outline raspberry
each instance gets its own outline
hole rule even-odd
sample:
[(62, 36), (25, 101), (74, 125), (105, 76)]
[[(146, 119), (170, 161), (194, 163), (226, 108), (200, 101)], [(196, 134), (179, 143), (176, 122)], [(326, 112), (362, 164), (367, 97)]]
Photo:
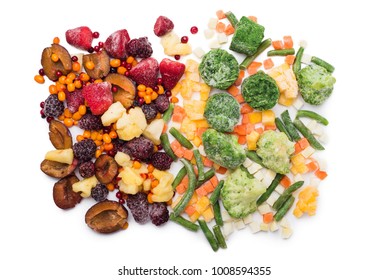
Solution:
[(142, 37), (138, 39), (132, 39), (127, 45), (126, 49), (129, 56), (137, 57), (142, 58), (147, 58), (151, 56), (153, 52), (153, 50), (149, 41), (147, 37)]
[(173, 161), (173, 159), (168, 155), (164, 152), (155, 152), (151, 157), (151, 164), (156, 168), (160, 170), (167, 170), (169, 169), (171, 164)]
[(93, 115), (89, 113), (87, 113), (80, 119), (78, 124), (80, 128), (81, 128), (85, 130), (99, 130), (103, 128), (103, 125), (99, 116)]
[(162, 202), (155, 202), (150, 205), (149, 214), (151, 220), (154, 225), (159, 226), (165, 223), (169, 220), (169, 211), (168, 211), (166, 203)]
[(147, 121), (152, 120), (157, 116), (158, 111), (157, 106), (153, 103), (149, 103), (151, 104), (143, 104), (141, 107), (142, 110), (145, 115)]
[(95, 142), (91, 139), (85, 139), (81, 141), (74, 144), (73, 147), (74, 156), (82, 163), (83, 162), (90, 161), (94, 156), (97, 148)]
[(138, 194), (132, 195), (128, 195), (127, 201), (127, 205), (129, 208), (133, 216), (134, 220), (138, 223), (143, 224), (147, 222), (149, 218), (149, 204), (147, 200), (147, 196), (146, 193), (140, 192), (136, 193)]
[(91, 194), (92, 198), (93, 198), (98, 202), (105, 201), (108, 195), (109, 191), (105, 185), (100, 183), (98, 183), (93, 189), (92, 187)]
[(79, 171), (80, 175), (84, 178), (88, 178), (93, 176), (94, 174), (95, 176), (95, 170), (94, 163), (92, 161), (89, 161), (81, 163), (79, 167)]
[(64, 111), (64, 106), (63, 102), (59, 101), (59, 100), (56, 94), (52, 94), (48, 96), (48, 97), (45, 101), (43, 111), (46, 117), (59, 117)]

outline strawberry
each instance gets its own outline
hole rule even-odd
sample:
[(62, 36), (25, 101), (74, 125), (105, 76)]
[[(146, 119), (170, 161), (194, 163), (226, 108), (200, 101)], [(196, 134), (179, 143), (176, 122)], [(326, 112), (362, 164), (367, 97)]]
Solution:
[(118, 30), (111, 34), (106, 40), (104, 44), (104, 47), (108, 54), (112, 57), (120, 59), (125, 59), (127, 56), (126, 50), (126, 46), (130, 40), (130, 37), (126, 29), (121, 29), (123, 30)]
[(89, 84), (82, 89), (82, 94), (86, 101), (93, 115), (100, 115), (104, 113), (110, 106), (113, 102), (113, 96), (111, 90), (111, 84), (108, 82), (103, 82), (99, 83), (93, 83)]
[(151, 57), (142, 60), (134, 67), (129, 71), (129, 77), (133, 80), (138, 84), (143, 84), (149, 87), (153, 87), (157, 85), (158, 76), (159, 70), (158, 61)]
[(66, 101), (67, 107), (71, 113), (75, 113), (78, 110), (79, 106), (84, 104), (85, 102), (84, 98), (82, 94), (82, 90), (80, 89), (76, 89), (75, 91), (71, 92), (66, 91)]
[(174, 23), (168, 18), (164, 16), (159, 16), (156, 21), (154, 27), (154, 32), (156, 36), (160, 37), (166, 34), (172, 30), (173, 30), (174, 26)]
[(66, 38), (66, 41), (71, 45), (79, 49), (85, 50), (89, 50), (92, 46), (93, 36), (93, 34), (90, 28), (85, 26), (81, 26), (76, 28), (67, 30), (65, 34)]
[(169, 90), (173, 89), (184, 73), (185, 69), (185, 65), (184, 64), (177, 61), (174, 61), (167, 58), (165, 58), (161, 61), (160, 66), (160, 71), (162, 79), (162, 84), (165, 90)]

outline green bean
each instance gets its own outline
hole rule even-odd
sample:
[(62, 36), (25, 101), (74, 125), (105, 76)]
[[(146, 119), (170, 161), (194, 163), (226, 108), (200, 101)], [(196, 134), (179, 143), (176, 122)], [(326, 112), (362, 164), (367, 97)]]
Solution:
[(176, 188), (181, 182), (187, 173), (185, 166), (180, 169), (172, 183), (172, 187), (174, 191)]
[(301, 138), (292, 121), (288, 110), (285, 110), (285, 111), (281, 113), (281, 118), (284, 123), (285, 127), (293, 141), (297, 141), (296, 142), (301, 139)]
[(300, 181), (296, 182), (287, 188), (279, 197), (275, 202), (272, 207), (276, 210), (278, 211), (284, 203), (288, 200), (289, 196), (293, 194), (293, 192), (300, 188), (304, 183), (304, 181)]
[(276, 213), (274, 216), (274, 220), (278, 222), (279, 221), (284, 217), (291, 207), (292, 207), (295, 200), (295, 197), (292, 195), (290, 195), (286, 201)]
[(224, 249), (227, 248), (226, 242), (221, 230), (220, 226), (218, 225), (214, 225), (213, 227), (213, 231), (218, 243), (220, 247)]
[(169, 138), (168, 140), (168, 135), (165, 133), (163, 133), (160, 138), (162, 146), (166, 153), (175, 161), (177, 160), (177, 156), (174, 153), (170, 145)]
[(216, 224), (220, 226), (223, 226), (224, 224), (221, 214), (221, 211), (219, 201), (216, 201), (214, 205), (213, 203), (214, 216)]
[(258, 206), (262, 204), (264, 202), (269, 198), (271, 194), (279, 184), (284, 175), (282, 174), (277, 173), (275, 177), (270, 185), (266, 190), (258, 199), (256, 203), (257, 205)]
[(288, 49), (272, 50), (268, 51), (267, 56), (282, 56), (293, 55), (295, 54), (295, 50), (294, 48), (290, 48)]
[(220, 194), (220, 192), (224, 184), (224, 180), (220, 180), (214, 191), (212, 193), (210, 197), (210, 202), (212, 205), (216, 203), (218, 201)]
[(307, 110), (298, 110), (296, 116), (297, 118), (304, 117), (306, 117), (315, 120), (320, 123), (326, 126), (330, 123), (328, 121), (326, 118), (315, 112)]
[(284, 124), (280, 118), (276, 117), (275, 120), (276, 128), (277, 126), (278, 130), (286, 134), (286, 135), (290, 141), (294, 141), (293, 140), (289, 134), (289, 133), (286, 128)]
[(192, 149), (193, 148), (193, 144), (180, 132), (174, 127), (171, 127), (169, 130), (170, 134), (183, 146), (188, 149)]
[(200, 227), (208, 241), (214, 251), (216, 251), (219, 249), (219, 245), (215, 237), (212, 232), (208, 227), (205, 221), (203, 220), (198, 220)]
[(327, 62), (315, 56), (312, 56), (311, 61), (312, 62), (324, 68), (329, 72), (331, 73), (334, 72), (335, 69), (334, 66), (333, 66)]
[(181, 225), (189, 230), (194, 231), (198, 231), (199, 227), (198, 225), (186, 219), (179, 215), (177, 216), (175, 216), (172, 212), (169, 217), (170, 220), (177, 223)]
[(241, 70), (245, 70), (256, 58), (257, 57), (271, 45), (272, 40), (269, 38), (263, 41), (262, 41), (257, 50), (256, 53), (251, 56), (247, 56), (242, 62), (239, 66)]
[(234, 28), (236, 28), (237, 25), (239, 21), (238, 20), (234, 14), (230, 11), (229, 11), (225, 13), (226, 16), (229, 21)]
[(177, 205), (173, 208), (173, 212), (176, 217), (183, 211), (192, 197), (195, 190), (196, 184), (196, 176), (194, 171), (193, 166), (189, 161), (185, 159), (181, 159), (181, 161), (184, 165), (186, 169), (189, 179), (188, 187), (185, 193), (180, 200)]
[(262, 166), (263, 166), (263, 162), (262, 160), (255, 151), (247, 150), (245, 152), (247, 157), (256, 163), (261, 165)]
[(174, 104), (172, 103), (171, 102), (168, 108), (163, 114), (162, 120), (163, 119), (165, 123), (168, 123), (170, 120), (172, 116), (174, 109)]
[(304, 52), (304, 48), (300, 46), (300, 47), (297, 52), (294, 62), (292, 67), (293, 71), (297, 77), (298, 72), (301, 70), (301, 60)]
[(296, 118), (293, 123), (295, 126), (308, 141), (313, 148), (317, 150), (325, 150), (325, 149), (319, 142), (312, 133), (304, 124), (300, 119)]
[(198, 170), (198, 180), (204, 180), (204, 166), (201, 155), (199, 151), (200, 150), (195, 149), (193, 152), (196, 161), (196, 165)]
[(212, 168), (210, 169), (206, 172), (204, 174), (204, 180), (198, 180), (196, 186), (196, 188), (200, 187), (201, 185), (212, 178), (215, 174), (215, 170), (216, 169)]

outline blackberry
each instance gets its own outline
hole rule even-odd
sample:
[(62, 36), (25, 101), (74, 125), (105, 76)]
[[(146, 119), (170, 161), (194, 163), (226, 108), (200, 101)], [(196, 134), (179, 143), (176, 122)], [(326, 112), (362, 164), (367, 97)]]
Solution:
[(142, 58), (147, 58), (151, 56), (153, 52), (153, 50), (151, 46), (151, 43), (149, 42), (147, 37), (142, 37), (138, 39), (133, 39), (129, 41), (126, 47), (127, 53), (130, 56)]
[(128, 195), (127, 201), (127, 205), (131, 212), (134, 219), (137, 223), (143, 224), (147, 222), (149, 218), (149, 204), (147, 200), (147, 194), (142, 192), (138, 192), (137, 194), (133, 195)]
[(81, 129), (88, 130), (99, 130), (103, 128), (103, 124), (102, 124), (100, 116), (97, 116), (90, 113), (87, 113), (79, 120), (78, 124)]
[(153, 103), (149, 103), (151, 104), (143, 104), (141, 107), (142, 110), (145, 115), (147, 121), (152, 120), (157, 116), (158, 112), (157, 106)]
[(94, 163), (92, 161), (89, 161), (81, 163), (79, 167), (79, 171), (80, 175), (84, 178), (88, 178), (93, 176), (94, 174), (95, 176), (95, 170)]
[(73, 145), (73, 149), (74, 155), (81, 163), (84, 162), (90, 161), (94, 156), (97, 148), (95, 142), (91, 139), (85, 139), (79, 142), (78, 142)]
[(45, 116), (48, 117), (59, 117), (64, 111), (64, 106), (63, 102), (59, 101), (58, 96), (55, 94), (51, 94), (51, 96), (50, 94), (46, 100), (45, 99), (43, 111)]
[(152, 165), (156, 168), (160, 170), (167, 170), (169, 169), (171, 164), (173, 161), (173, 160), (169, 155), (164, 152), (157, 152), (153, 154), (150, 159)]
[(170, 104), (169, 99), (166, 95), (167, 94), (160, 94), (154, 101), (157, 108), (160, 113), (162, 113), (166, 111), (169, 107)]
[(91, 194), (92, 198), (99, 202), (106, 200), (106, 199), (108, 195), (109, 191), (106, 186), (106, 185), (99, 183), (93, 188), (92, 187)]
[(154, 150), (154, 145), (152, 141), (142, 136), (141, 136), (137, 138), (134, 138), (126, 143), (121, 149), (121, 151), (126, 153), (129, 154), (134, 160), (134, 158), (140, 160), (145, 160), (151, 156)]
[(169, 212), (167, 206), (167, 204), (163, 202), (155, 202), (150, 205), (149, 212), (149, 216), (151, 220), (154, 225), (159, 226), (165, 223), (169, 220)]

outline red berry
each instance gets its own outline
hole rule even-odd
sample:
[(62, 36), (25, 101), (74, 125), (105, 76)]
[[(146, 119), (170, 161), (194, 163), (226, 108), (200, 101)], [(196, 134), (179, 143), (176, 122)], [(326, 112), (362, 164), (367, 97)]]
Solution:
[(62, 76), (63, 75), (61, 71), (59, 69), (56, 73), (56, 75), (58, 78)]
[(162, 84), (162, 78), (158, 78), (157, 80), (157, 84), (160, 85)]
[(119, 203), (122, 204), (126, 203), (125, 202), (125, 200), (121, 198), (120, 200), (119, 198)]
[(45, 102), (43, 101), (41, 102), (40, 103), (40, 108), (44, 108), (44, 106)]
[(94, 48), (92, 47), (91, 47), (87, 50), (89, 53), (93, 53), (94, 52)]
[(119, 190), (116, 194), (116, 196), (119, 200), (120, 199), (122, 198), (122, 194)]
[(78, 61), (78, 57), (76, 56), (72, 56), (71, 59), (73, 62), (77, 62)]
[(92, 37), (96, 39), (99, 38), (100, 35), (99, 32), (93, 32)]
[(93, 47), (94, 51), (96, 52), (100, 51), (100, 47), (97, 45)]
[(177, 60), (180, 60), (180, 55), (176, 55), (173, 57)]
[(182, 37), (181, 38), (181, 43), (185, 43), (184, 44), (188, 42), (189, 38), (188, 40), (188, 36), (184, 36)]
[(38, 73), (40, 74), (38, 75), (44, 76), (45, 74), (43, 68), (39, 69)]
[(119, 90), (118, 89), (116, 86), (112, 86), (112, 89), (111, 89), (113, 93), (115, 93)]
[(194, 27), (191, 27), (190, 32), (193, 34), (197, 34), (198, 32), (198, 28), (196, 26), (192, 26)]
[[(49, 123), (55, 118), (50, 116), (46, 118), (46, 121)], [(43, 117), (43, 116), (42, 115), (42, 117)]]
[(102, 48), (104, 47), (104, 42), (101, 42), (101, 40), (98, 44), (99, 47)]

